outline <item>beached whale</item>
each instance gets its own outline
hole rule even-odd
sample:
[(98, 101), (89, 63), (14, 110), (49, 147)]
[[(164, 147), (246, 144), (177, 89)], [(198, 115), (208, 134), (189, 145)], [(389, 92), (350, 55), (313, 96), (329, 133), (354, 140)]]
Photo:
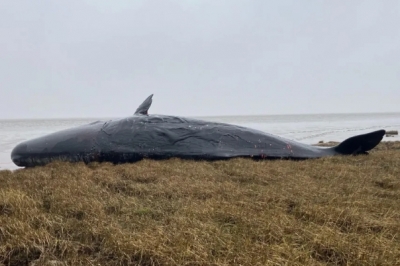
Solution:
[(213, 160), (226, 159), (238, 157), (250, 157), (256, 159), (275, 159), (279, 158), (296, 159), (316, 158), (341, 154), (349, 155), (365, 154), (379, 143), (385, 134), (385, 129), (349, 138), (335, 147), (326, 148), (312, 146), (249, 128), (233, 125), (165, 115), (147, 115), (152, 102), (152, 94), (137, 108), (134, 115), (126, 118), (115, 120), (94, 122), (86, 125), (64, 130), (18, 144), (13, 150), (11, 154), (12, 161), (18, 166), (28, 167), (42, 165), (57, 160), (73, 162), (83, 161), (87, 163), (95, 161), (119, 163), (134, 162), (144, 158), (159, 159), (166, 159), (174, 157), (186, 159)]

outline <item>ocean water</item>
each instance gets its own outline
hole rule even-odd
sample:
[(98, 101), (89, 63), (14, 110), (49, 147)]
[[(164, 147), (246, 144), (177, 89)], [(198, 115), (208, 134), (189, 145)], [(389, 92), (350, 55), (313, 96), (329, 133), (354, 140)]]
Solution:
[[(239, 125), (256, 129), (308, 144), (314, 144), (320, 141), (341, 141), (352, 136), (380, 129), (393, 130), (400, 130), (400, 113), (378, 113), (374, 114), (323, 114), (301, 115), (271, 115), (249, 116), (226, 116), (204, 117), (197, 117), (195, 118), (211, 121), (221, 122)], [(97, 118), (86, 118), (84, 119), (48, 119), (26, 120), (0, 120), (0, 170), (5, 169), (14, 169), (18, 168), (12, 162), (10, 156), (12, 149), (20, 142), (60, 130), (89, 123), (98, 120), (109, 120), (110, 118), (105, 119)], [(400, 140), (399, 136), (393, 137), (384, 137), (383, 141), (391, 141)]]

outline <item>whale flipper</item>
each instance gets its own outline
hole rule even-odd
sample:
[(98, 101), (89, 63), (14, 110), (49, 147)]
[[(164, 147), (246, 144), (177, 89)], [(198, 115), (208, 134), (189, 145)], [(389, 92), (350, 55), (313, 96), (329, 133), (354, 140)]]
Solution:
[(348, 138), (335, 147), (333, 147), (334, 151), (340, 154), (348, 155), (367, 154), (367, 150), (368, 151), (372, 149), (379, 144), (385, 134), (385, 130), (380, 130), (369, 133)]
[(142, 115), (148, 115), (148, 111), (152, 103), (152, 100), (153, 94), (152, 94), (146, 98), (143, 102), (137, 109), (134, 114), (137, 115), (141, 114)]

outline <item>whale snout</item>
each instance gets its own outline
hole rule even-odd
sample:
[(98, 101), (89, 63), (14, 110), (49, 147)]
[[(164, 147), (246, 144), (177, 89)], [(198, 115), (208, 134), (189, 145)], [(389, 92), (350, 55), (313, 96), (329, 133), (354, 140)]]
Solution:
[(11, 154), (11, 158), (14, 163), (16, 165), (21, 167), (26, 166), (24, 158), (26, 158), (28, 155), (28, 145), (24, 142), (19, 144), (12, 150)]

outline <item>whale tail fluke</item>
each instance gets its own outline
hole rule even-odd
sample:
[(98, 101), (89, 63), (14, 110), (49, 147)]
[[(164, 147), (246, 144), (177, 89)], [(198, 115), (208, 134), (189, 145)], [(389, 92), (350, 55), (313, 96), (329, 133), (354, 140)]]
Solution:
[(350, 155), (365, 154), (379, 144), (385, 134), (385, 130), (379, 130), (370, 133), (354, 136), (347, 139), (342, 142), (337, 146), (332, 148), (338, 153), (345, 155)]

